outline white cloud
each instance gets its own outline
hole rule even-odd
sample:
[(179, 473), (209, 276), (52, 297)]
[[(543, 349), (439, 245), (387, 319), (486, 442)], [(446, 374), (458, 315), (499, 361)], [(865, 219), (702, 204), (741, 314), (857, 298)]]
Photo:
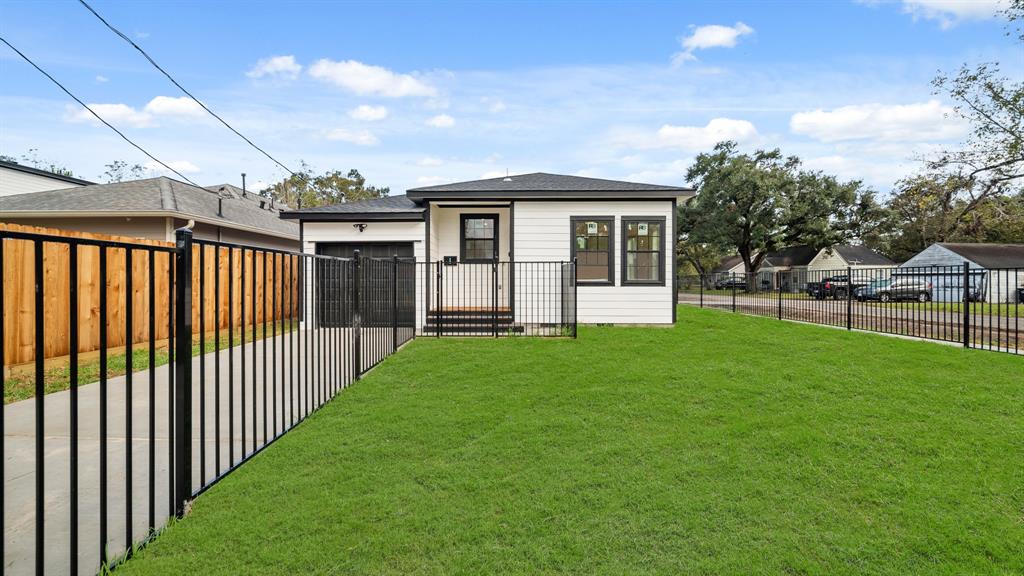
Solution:
[(261, 59), (245, 74), (251, 78), (261, 78), (267, 76), (276, 78), (295, 79), (302, 70), (302, 66), (296, 62), (294, 56), (290, 55), (282, 55)]
[(726, 118), (713, 118), (704, 126), (678, 126), (665, 124), (654, 133), (636, 132), (621, 134), (613, 138), (618, 144), (637, 149), (673, 149), (691, 152), (707, 151), (720, 141), (733, 140), (741, 143), (754, 141), (759, 137), (756, 127), (750, 121)]
[(449, 180), (440, 176), (420, 176), (416, 178), (417, 185), (426, 186), (446, 183)]
[(348, 113), (353, 119), (365, 121), (376, 121), (384, 119), (388, 116), (388, 111), (386, 107), (380, 106), (361, 105), (351, 110)]
[[(127, 104), (119, 103), (106, 104), (100, 103), (91, 103), (87, 105), (101, 117), (116, 127), (125, 127), (143, 128), (155, 126), (149, 113), (137, 110)], [(75, 106), (69, 105), (65, 120), (72, 122), (88, 122), (99, 124), (95, 117), (87, 110)]]
[(109, 81), (109, 78), (106, 77), (102, 75), (97, 75), (95, 78), (95, 82), (100, 84), (105, 83)]
[(712, 25), (701, 26), (694, 28), (691, 34), (681, 39), (682, 51), (677, 53), (673, 57), (673, 65), (677, 66), (687, 61), (696, 60), (695, 51), (713, 48), (731, 48), (736, 46), (740, 37), (753, 34), (754, 29), (742, 22), (737, 22), (734, 26)]
[(507, 107), (503, 100), (495, 98), (484, 97), (480, 100), (485, 104), (488, 104), (488, 109), (490, 113), (499, 113), (505, 111)]
[[(167, 166), (183, 174), (190, 174), (200, 172), (200, 168), (191, 162), (186, 160), (180, 160), (176, 161), (170, 161), (166, 162)], [(143, 165), (145, 169), (153, 172), (162, 173), (169, 173), (171, 172), (156, 162), (150, 161)]]
[(448, 128), (455, 125), (455, 119), (451, 116), (447, 114), (440, 114), (430, 118), (426, 121), (426, 125), (438, 128)]
[(490, 179), (504, 177), (512, 172), (500, 171), (495, 170), (493, 171), (487, 171), (480, 175), (480, 179)]
[(935, 99), (927, 102), (903, 105), (866, 104), (846, 106), (830, 110), (817, 109), (813, 111), (796, 113), (791, 117), (790, 128), (792, 132), (805, 135), (824, 142), (864, 139), (872, 139), (886, 141), (912, 141), (947, 140), (962, 136), (966, 129), (963, 122), (954, 115), (954, 110)]
[(437, 94), (437, 89), (409, 74), (399, 74), (382, 67), (365, 64), (354, 60), (336, 61), (322, 58), (309, 67), (309, 73), (313, 78), (330, 83), (349, 91), (361, 95), (377, 95), (387, 97), (431, 97)]
[(373, 146), (378, 144), (379, 140), (374, 134), (367, 130), (359, 130), (355, 131), (341, 128), (329, 131), (325, 136), (330, 140), (342, 141), (362, 146)]
[(443, 160), (439, 158), (433, 157), (426, 157), (419, 159), (416, 163), (418, 166), (429, 167), (439, 166), (443, 164)]
[(993, 18), (1009, 4), (1006, 0), (903, 0), (903, 11), (912, 15), (914, 19), (925, 19), (938, 21), (942, 29), (949, 29), (959, 22), (969, 20), (981, 20)]
[(201, 116), (205, 113), (198, 103), (190, 98), (185, 96), (179, 97), (157, 96), (150, 101), (144, 108), (144, 112), (155, 115), (196, 117)]

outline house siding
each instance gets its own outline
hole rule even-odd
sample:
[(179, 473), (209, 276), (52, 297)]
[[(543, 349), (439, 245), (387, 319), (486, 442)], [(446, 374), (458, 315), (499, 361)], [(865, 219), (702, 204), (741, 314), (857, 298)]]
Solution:
[(81, 185), (63, 180), (25, 172), (0, 166), (0, 196), (7, 196), (44, 191), (78, 187)]
[[(672, 284), (673, 259), (672, 200), (659, 201), (555, 202), (517, 200), (513, 225), (515, 229), (515, 256), (517, 261), (570, 261), (572, 257), (570, 230), (571, 216), (614, 216), (614, 286), (590, 286), (580, 285), (577, 289), (577, 313), (579, 323), (618, 323), (671, 324), (673, 303)], [(660, 217), (666, 220), (665, 266), (666, 276), (664, 286), (623, 286), (621, 280), (621, 265), (622, 243), (621, 224), (623, 216)]]

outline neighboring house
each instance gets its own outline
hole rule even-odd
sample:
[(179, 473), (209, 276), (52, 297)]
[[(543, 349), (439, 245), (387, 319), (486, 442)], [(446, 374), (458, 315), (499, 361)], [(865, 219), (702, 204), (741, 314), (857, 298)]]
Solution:
[(944, 243), (935, 243), (900, 265), (896, 273), (902, 277), (917, 278), (932, 284), (932, 300), (950, 302), (963, 301), (964, 265), (969, 265), (968, 285), (971, 299), (995, 303), (1017, 302), (1018, 288), (1024, 287), (1024, 244)]
[(195, 221), (194, 234), (196, 238), (282, 249), (296, 250), (299, 245), (299, 227), (293, 222), (279, 219), (280, 210), (268, 199), (226, 184), (202, 189), (164, 176), (109, 184), (100, 184), (0, 197), (0, 222), (5, 222), (78, 231), (171, 241), (175, 229), (185, 225), (190, 219)]
[(0, 197), (73, 187), (90, 185), (94, 183), (88, 181), (6, 161), (0, 160)]
[[(300, 221), (304, 252), (350, 257), (357, 248), (362, 255), (410, 257), (432, 266), (430, 274), (419, 274), (418, 285), (417, 326), (428, 316), (487, 306), (496, 299), (502, 313), (518, 324), (537, 304), (525, 299), (555, 295), (572, 287), (553, 279), (537, 280), (541, 287), (529, 285), (523, 276), (533, 270), (559, 270), (558, 265), (578, 259), (575, 316), (580, 323), (619, 323), (672, 324), (675, 311), (674, 268), (675, 206), (694, 194), (691, 188), (636, 183), (542, 173), (536, 173), (410, 189), (405, 195), (282, 212), (282, 218)], [(492, 272), (491, 262), (515, 262)], [(468, 297), (453, 302), (454, 290)]]
[[(864, 246), (848, 245), (838, 245), (830, 248), (816, 249), (809, 246), (796, 246), (770, 252), (765, 257), (757, 271), (761, 287), (776, 289), (780, 283), (783, 290), (804, 290), (808, 282), (817, 282), (830, 275), (844, 273), (849, 268), (853, 270), (868, 271), (872, 274), (889, 276), (890, 271), (898, 265), (888, 258)], [(745, 269), (742, 260), (738, 255), (723, 260), (714, 272), (720, 274), (745, 274)]]

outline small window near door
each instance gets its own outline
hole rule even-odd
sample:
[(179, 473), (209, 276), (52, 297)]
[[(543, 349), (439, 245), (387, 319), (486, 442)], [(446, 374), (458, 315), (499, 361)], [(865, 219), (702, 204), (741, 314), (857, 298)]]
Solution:
[(463, 214), (461, 218), (460, 249), (460, 261), (471, 263), (476, 262), (489, 262), (497, 259), (498, 243), (498, 234), (497, 230), (498, 216), (494, 214), (483, 215), (471, 214)]
[(593, 285), (614, 285), (614, 237), (613, 233), (614, 223), (614, 217), (571, 217), (572, 237), (572, 255), (577, 263), (577, 279), (579, 283)]
[(665, 218), (627, 218), (622, 218), (623, 242), (622, 284), (642, 284), (665, 285)]

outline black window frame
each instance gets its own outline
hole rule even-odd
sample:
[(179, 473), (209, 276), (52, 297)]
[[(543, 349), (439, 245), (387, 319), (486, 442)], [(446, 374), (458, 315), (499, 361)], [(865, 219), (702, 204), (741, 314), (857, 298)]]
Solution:
[[(460, 262), (469, 263), (489, 263), (499, 261), (500, 239), (499, 225), (500, 219), (498, 213), (460, 213), (460, 236), (459, 238)], [(470, 259), (466, 257), (466, 231), (465, 226), (466, 220), (471, 220), (473, 219), (489, 219), (493, 221), (494, 238), (493, 239), (493, 257), (484, 259), (476, 258)]]
[[(629, 285), (650, 286), (666, 286), (666, 269), (665, 262), (666, 254), (667, 218), (663, 216), (623, 216), (620, 223), (622, 236), (621, 249), (621, 282), (623, 286)], [(658, 280), (629, 280), (627, 272), (628, 262), (628, 224), (633, 223), (659, 223), (661, 232), (659, 240)]]
[(577, 284), (583, 286), (615, 286), (615, 216), (611, 215), (605, 215), (601, 216), (570, 216), (570, 233), (571, 257), (575, 262), (577, 258), (576, 231), (576, 223), (593, 221), (609, 223), (608, 230), (608, 280), (586, 280), (577, 277)]

